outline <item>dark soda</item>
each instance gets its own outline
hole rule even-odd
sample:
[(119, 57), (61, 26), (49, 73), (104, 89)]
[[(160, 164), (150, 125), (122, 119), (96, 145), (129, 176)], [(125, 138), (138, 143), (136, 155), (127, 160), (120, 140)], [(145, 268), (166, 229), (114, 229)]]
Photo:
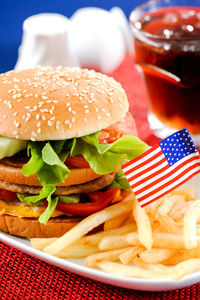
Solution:
[(139, 29), (139, 33), (135, 35), (135, 56), (136, 62), (142, 69), (151, 106), (151, 110), (158, 120), (172, 128), (180, 129), (186, 126), (191, 134), (200, 134), (200, 9), (191, 7), (172, 7), (160, 9), (142, 16), (142, 18), (134, 25)]

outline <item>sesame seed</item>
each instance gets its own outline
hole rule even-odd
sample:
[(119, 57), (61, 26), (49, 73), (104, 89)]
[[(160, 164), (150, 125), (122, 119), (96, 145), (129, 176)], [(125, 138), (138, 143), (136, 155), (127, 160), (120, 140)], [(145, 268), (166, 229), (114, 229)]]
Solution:
[(89, 113), (89, 109), (86, 109), (85, 112), (85, 114)]
[(4, 114), (3, 117), (4, 119), (7, 118), (7, 115)]
[(38, 113), (36, 116), (36, 120), (39, 120), (40, 116)]
[(71, 112), (72, 110), (72, 108), (70, 107), (68, 107), (68, 111)]
[(37, 127), (40, 127), (41, 125), (41, 123), (39, 121), (37, 124)]
[(69, 123), (69, 128), (72, 128), (72, 123)]
[(69, 122), (69, 120), (65, 120), (65, 122), (63, 123), (68, 124)]
[(39, 135), (41, 132), (41, 128), (38, 128), (37, 131)]
[(42, 116), (42, 120), (45, 121), (46, 119), (46, 118), (43, 114)]
[(49, 119), (48, 122), (48, 126), (52, 126), (52, 123)]
[(43, 112), (41, 113), (45, 112), (49, 112), (48, 109), (43, 108), (45, 109), (40, 109), (40, 112)]
[(32, 135), (35, 136), (37, 136), (37, 133), (34, 131), (32, 131)]

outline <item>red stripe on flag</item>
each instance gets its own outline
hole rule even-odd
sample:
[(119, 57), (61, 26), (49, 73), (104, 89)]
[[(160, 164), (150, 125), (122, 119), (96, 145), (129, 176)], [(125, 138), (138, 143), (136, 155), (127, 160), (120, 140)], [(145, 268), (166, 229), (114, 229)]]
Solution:
[[(129, 170), (124, 172), (124, 173), (126, 176), (133, 172), (138, 170), (140, 168), (148, 164), (148, 163), (152, 163), (151, 168), (150, 166), (151, 170), (153, 166), (161, 164), (161, 162), (167, 161), (165, 160), (167, 159), (163, 158), (158, 162), (157, 163), (155, 162), (154, 164), (154, 160), (163, 154), (161, 151), (157, 153), (153, 156), (149, 158), (145, 161), (141, 162), (140, 164), (135, 166), (135, 159), (134, 162), (132, 162), (133, 167)], [(124, 166), (121, 168), (124, 169)], [(131, 167), (131, 164), (130, 165)]]
[[(178, 184), (169, 189), (166, 193), (166, 191), (161, 194), (162, 195), (157, 196), (152, 200), (151, 200), (148, 202), (144, 204), (140, 203), (141, 202), (143, 201), (139, 199), (138, 202), (139, 202), (141, 207), (144, 207), (159, 199), (163, 196), (169, 193), (175, 189), (179, 186), (180, 186), (180, 183), (178, 183)], [(183, 180), (181, 184), (185, 183), (187, 181), (191, 178), (199, 173), (199, 170), (196, 171), (189, 176), (184, 180)]]
[[(129, 178), (128, 181), (131, 182), (135, 177), (139, 178), (138, 177), (146, 175), (149, 171), (153, 171), (151, 170), (153, 169), (160, 166), (162, 163), (166, 162), (166, 159), (164, 158), (162, 159), (158, 162), (152, 166), (141, 171), (138, 168), (138, 173)], [(152, 175), (150, 175), (145, 177), (139, 181), (139, 184), (137, 183), (133, 185), (138, 185), (142, 183), (151, 178), (152, 178)], [(157, 171), (155, 171), (153, 175), (157, 175), (158, 174), (162, 171), (169, 168), (169, 165), (165, 165), (167, 166), (162, 167), (162, 169), (160, 169)]]
[[(199, 166), (200, 168), (200, 163), (197, 163), (194, 167), (194, 165), (189, 167), (177, 176), (174, 178), (168, 181), (164, 184), (163, 184), (157, 188), (145, 195), (141, 197), (139, 197), (139, 195), (141, 192), (141, 190), (139, 191), (134, 192), (136, 196), (138, 197), (136, 197), (140, 203), (140, 201), (142, 201), (162, 190), (169, 185), (175, 182), (179, 179), (185, 174), (191, 170), (192, 170), (197, 166)], [(144, 190), (144, 191), (148, 189), (146, 188), (142, 190)], [(179, 181), (178, 186), (180, 185), (180, 182)], [(154, 185), (155, 184), (151, 185), (154, 186)], [(134, 191), (134, 189), (132, 190)]]
[[(168, 165), (148, 176), (145, 176), (146, 170), (136, 175), (138, 176), (136, 177), (143, 176), (143, 179), (142, 179), (136, 183), (131, 184), (131, 188), (134, 188), (139, 186), (143, 183), (146, 182), (154, 176), (159, 175), (160, 173), (160, 177), (147, 185), (145, 185), (145, 187), (137, 191), (137, 193), (140, 192), (140, 193), (159, 183), (160, 182), (161, 182), (172, 175), (184, 166), (192, 162), (192, 161), (198, 161), (198, 157), (191, 157), (191, 158), (185, 161), (180, 164), (175, 168), (171, 170), (171, 167)], [(166, 171), (168, 168), (169, 172), (167, 174), (163, 175), (162, 176), (162, 172)], [(190, 166), (193, 168), (200, 163), (198, 162), (195, 164), (197, 165)], [(189, 170), (190, 169), (186, 169), (185, 172)], [(129, 178), (129, 182), (131, 181)], [(177, 176), (175, 179), (176, 180)]]
[[(160, 144), (156, 145), (153, 147), (147, 150), (142, 154), (135, 158), (134, 157), (134, 163), (142, 159), (149, 154), (161, 146), (158, 145)], [(133, 163), (132, 161), (130, 161), (126, 163), (122, 166), (123, 169), (129, 166)]]

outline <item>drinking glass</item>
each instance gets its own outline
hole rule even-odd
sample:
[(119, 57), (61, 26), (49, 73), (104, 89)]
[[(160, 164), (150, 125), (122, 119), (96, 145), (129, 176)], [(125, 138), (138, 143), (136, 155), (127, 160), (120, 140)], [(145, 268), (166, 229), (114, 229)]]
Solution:
[(200, 146), (200, 0), (151, 0), (135, 8), (130, 15), (130, 19), (134, 36), (134, 44), (136, 65), (140, 70), (143, 76), (147, 92), (149, 103), (148, 119), (150, 126), (157, 137), (164, 138), (177, 130), (187, 127), (197, 146)]

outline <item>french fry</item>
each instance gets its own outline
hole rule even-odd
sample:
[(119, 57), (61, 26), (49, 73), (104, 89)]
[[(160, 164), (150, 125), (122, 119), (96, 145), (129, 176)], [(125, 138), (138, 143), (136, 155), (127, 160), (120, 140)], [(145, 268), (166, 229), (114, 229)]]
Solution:
[(160, 215), (165, 215), (169, 213), (171, 209), (174, 205), (174, 199), (175, 195), (174, 197), (169, 195), (168, 195), (164, 197), (163, 196), (162, 201), (160, 205), (157, 209), (155, 213), (155, 219), (158, 213)]
[[(170, 233), (159, 233), (155, 232), (157, 233), (153, 233), (153, 247), (156, 248), (176, 249), (185, 249), (184, 239), (183, 235), (174, 234)], [(138, 234), (134, 232), (135, 233), (128, 233), (124, 238), (129, 245), (137, 246), (141, 246), (142, 245), (140, 241), (139, 240)], [(199, 247), (200, 245), (200, 236), (197, 236), (197, 243)]]
[(133, 261), (138, 265), (143, 267), (143, 268), (156, 273), (161, 275), (159, 276), (163, 276), (163, 274), (165, 278), (170, 277), (174, 279), (175, 280), (177, 280), (188, 274), (190, 274), (196, 271), (199, 271), (200, 267), (200, 258), (192, 259), (191, 259), (181, 262), (178, 264), (174, 266), (165, 266), (161, 264), (144, 264), (146, 263), (140, 264), (137, 260)]
[(179, 223), (174, 221), (169, 215), (163, 215), (158, 212), (157, 213), (156, 218), (160, 223), (166, 232), (179, 234), (183, 232), (183, 223)]
[(169, 215), (173, 220), (177, 222), (181, 222), (183, 219), (185, 213), (191, 205), (192, 203), (192, 201), (187, 201), (187, 202), (182, 200), (182, 198), (178, 199), (180, 200), (177, 200), (175, 204), (169, 213)]
[(36, 249), (41, 250), (42, 250), (53, 242), (57, 240), (57, 238), (33, 238), (29, 241), (31, 242), (31, 246)]
[(106, 231), (118, 228), (122, 225), (125, 220), (126, 219), (129, 212), (127, 212), (123, 214), (107, 221), (104, 224), (104, 231)]
[(137, 204), (133, 206), (133, 214), (136, 221), (138, 232), (138, 236), (139, 240), (144, 247), (148, 249), (151, 249), (153, 242), (151, 225), (150, 220), (144, 209), (139, 206), (139, 204)]
[(151, 250), (146, 250), (139, 253), (140, 258), (145, 262), (148, 263), (157, 263), (161, 262), (166, 259), (168, 259), (168, 258), (176, 253), (176, 250), (172, 249), (149, 249)]
[(184, 236), (185, 248), (188, 249), (196, 248), (197, 246), (197, 241), (196, 224), (200, 219), (200, 200), (197, 200), (193, 202), (191, 206), (187, 211), (184, 216)]
[(59, 251), (58, 257), (63, 258), (83, 258), (87, 256), (91, 255), (98, 252), (99, 250), (98, 248), (94, 246), (88, 245), (79, 244), (77, 243), (78, 244), (73, 244), (66, 247), (60, 252)]
[(119, 258), (120, 254), (124, 253), (125, 252), (131, 248), (129, 247), (127, 248), (126, 248), (114, 250), (104, 252), (100, 252), (89, 256), (85, 259), (86, 266), (91, 267), (96, 267), (99, 262), (107, 260), (112, 261), (117, 261)]
[(180, 195), (184, 196), (184, 198), (186, 201), (195, 200), (196, 195), (193, 187), (181, 187), (171, 192), (171, 195)]
[(194, 258), (200, 258), (200, 247), (198, 247), (196, 248), (187, 250), (187, 249), (177, 251), (176, 253), (168, 258), (162, 262), (165, 265), (175, 265), (181, 262), (182, 261), (188, 260)]
[(136, 255), (140, 254), (144, 249), (140, 247), (134, 247), (130, 248), (124, 252), (119, 255), (119, 258), (122, 264), (127, 265), (134, 259)]
[(150, 279), (159, 279), (165, 277), (160, 274), (158, 274), (149, 270), (144, 269), (133, 265), (129, 266), (124, 265), (119, 263), (107, 261), (103, 261), (105, 262), (98, 263), (97, 266), (102, 270), (108, 273), (120, 276), (129, 277), (145, 278)]
[(94, 246), (98, 246), (99, 242), (101, 241), (103, 237), (109, 236), (122, 235), (130, 232), (134, 232), (136, 229), (136, 224), (134, 223), (132, 224), (128, 224), (116, 229), (111, 230), (107, 231), (103, 231), (95, 234), (89, 235), (84, 237), (84, 239), (83, 243), (87, 243)]
[(107, 236), (106, 236), (101, 240), (98, 246), (100, 250), (104, 251), (106, 250), (110, 250), (122, 248), (129, 246), (129, 244), (126, 240), (126, 236), (127, 234), (123, 235)]
[[(32, 238), (31, 241), (31, 245), (34, 249), (35, 248), (39, 250), (42, 250), (53, 242), (54, 242), (59, 238)], [(82, 237), (84, 238), (81, 238), (73, 243), (73, 245), (78, 244), (84, 243), (84, 239), (86, 238)]]
[(146, 213), (152, 218), (154, 218), (155, 213), (157, 209), (162, 202), (163, 198), (158, 199), (157, 201), (155, 201), (148, 205), (144, 208)]
[[(93, 246), (89, 245), (85, 245), (81, 243), (81, 239), (79, 239), (79, 240), (65, 248), (58, 254), (58, 257), (65, 258), (82, 258), (89, 255), (96, 253), (99, 251), (98, 247)], [(31, 246), (39, 250), (42, 250), (47, 246), (53, 242), (57, 240), (57, 238), (33, 238), (35, 239), (31, 239)]]
[(106, 221), (123, 214), (129, 211), (132, 205), (132, 201), (130, 200), (128, 201), (124, 201), (108, 207), (104, 209), (103, 210), (91, 215), (83, 220), (65, 234), (57, 240), (48, 246), (44, 248), (45, 252), (50, 254), (55, 255), (62, 251), (65, 247), (71, 244), (90, 231), (100, 225)]

